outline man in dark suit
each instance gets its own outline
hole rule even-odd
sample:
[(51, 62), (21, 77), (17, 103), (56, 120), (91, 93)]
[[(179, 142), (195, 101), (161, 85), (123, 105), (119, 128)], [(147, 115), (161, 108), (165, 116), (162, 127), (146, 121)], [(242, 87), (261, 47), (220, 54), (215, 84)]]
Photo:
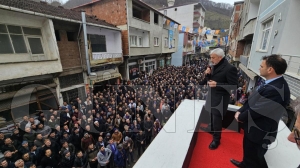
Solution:
[(230, 99), (230, 95), (231, 91), (236, 89), (238, 84), (237, 69), (233, 65), (229, 64), (225, 57), (224, 51), (220, 47), (211, 51), (210, 56), (212, 66), (207, 68), (205, 72), (206, 76), (205, 80), (201, 81), (199, 85), (208, 84), (209, 88), (208, 89), (208, 94), (206, 98), (205, 110), (209, 112), (211, 117), (211, 126), (202, 129), (209, 132), (212, 131), (213, 135), (213, 140), (208, 147), (212, 150), (217, 149), (220, 144), (221, 135), (222, 127), (222, 118), (226, 113)]
[(265, 83), (256, 88), (242, 107), (236, 112), (235, 117), (238, 122), (242, 122), (244, 126), (243, 153), (243, 161), (239, 162), (233, 159), (230, 160), (236, 167), (257, 168), (266, 168), (268, 167), (266, 162), (264, 156), (268, 149), (268, 145), (275, 141), (276, 138), (279, 120), (286, 111), (285, 107), (289, 104), (290, 98), (290, 91), (287, 83), (281, 74), (284, 74), (287, 68), (287, 64), (285, 60), (278, 55), (264, 56), (260, 68), (260, 75), (266, 78)]

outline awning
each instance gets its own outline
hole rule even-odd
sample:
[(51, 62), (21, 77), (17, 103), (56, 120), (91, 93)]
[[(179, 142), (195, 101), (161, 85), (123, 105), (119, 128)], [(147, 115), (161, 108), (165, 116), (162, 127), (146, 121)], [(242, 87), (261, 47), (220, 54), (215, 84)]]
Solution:
[(111, 70), (104, 71), (100, 71), (96, 72), (97, 76), (95, 79), (91, 79), (94, 80), (94, 82), (99, 82), (115, 78), (121, 77), (121, 74), (115, 70), (111, 69)]
[(250, 70), (245, 66), (241, 63), (240, 62), (239, 67), (240, 69), (247, 74), (247, 76), (253, 80), (254, 80), (255, 76), (257, 76), (257, 74)]

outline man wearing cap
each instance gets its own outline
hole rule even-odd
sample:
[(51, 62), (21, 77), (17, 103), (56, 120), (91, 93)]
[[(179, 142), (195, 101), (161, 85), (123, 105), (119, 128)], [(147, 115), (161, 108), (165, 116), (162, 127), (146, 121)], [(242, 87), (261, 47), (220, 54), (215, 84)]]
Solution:
[(110, 149), (103, 147), (105, 146), (100, 146), (100, 149), (97, 155), (98, 164), (99, 163), (101, 168), (105, 168), (106, 165), (106, 168), (110, 168), (109, 162), (112, 152)]
[(85, 131), (84, 136), (81, 140), (81, 148), (83, 151), (87, 151), (88, 147), (88, 145), (92, 143), (93, 145), (95, 143), (93, 138), (87, 131), (86, 133)]
[(124, 140), (125, 140), (123, 143), (123, 148), (126, 152), (127, 160), (128, 165), (130, 166), (129, 157), (129, 155), (132, 163), (135, 162), (133, 155), (134, 145), (134, 143), (132, 139), (126, 136)]
[(30, 147), (29, 149), (28, 142), (26, 141), (24, 141), (23, 140), (22, 145), (19, 149), (20, 150), (18, 150), (21, 155), (26, 154), (24, 153), (29, 153), (30, 151)]

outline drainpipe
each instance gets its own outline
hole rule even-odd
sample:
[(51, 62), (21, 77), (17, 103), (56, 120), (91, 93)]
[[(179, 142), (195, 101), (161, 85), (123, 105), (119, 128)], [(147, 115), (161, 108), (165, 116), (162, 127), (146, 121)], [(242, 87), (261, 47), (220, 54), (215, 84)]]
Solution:
[(86, 23), (86, 21), (85, 12), (81, 12), (82, 16), (82, 23), (84, 38), (85, 54), (86, 58), (87, 68), (88, 75), (89, 77), (91, 72), (90, 65), (90, 64), (88, 52), (87, 36)]
[(81, 23), (78, 31), (77, 40), (77, 41), (79, 53), (81, 65), (81, 66), (83, 70), (83, 66), (82, 55), (80, 45), (80, 41), (79, 43), (80, 37), (79, 38), (80, 34), (82, 25)]

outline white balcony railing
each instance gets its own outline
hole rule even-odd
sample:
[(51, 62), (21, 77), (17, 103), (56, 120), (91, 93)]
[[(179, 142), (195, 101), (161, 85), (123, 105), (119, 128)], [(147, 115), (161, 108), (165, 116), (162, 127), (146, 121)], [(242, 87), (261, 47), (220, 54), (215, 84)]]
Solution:
[(115, 58), (120, 58), (122, 57), (122, 53), (92, 53), (92, 56), (93, 60), (100, 60), (107, 59), (112, 58), (110, 59)]
[(299, 76), (300, 74), (300, 55), (282, 55), (282, 59), (283, 57), (287, 62), (288, 66), (286, 72), (294, 74)]

